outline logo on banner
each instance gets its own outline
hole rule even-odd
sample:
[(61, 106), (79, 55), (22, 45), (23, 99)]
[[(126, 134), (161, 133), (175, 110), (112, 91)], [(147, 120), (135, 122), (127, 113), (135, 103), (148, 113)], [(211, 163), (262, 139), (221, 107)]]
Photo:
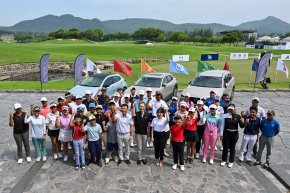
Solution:
[(185, 71), (184, 66), (181, 65), (177, 63), (176, 68), (178, 71), (183, 72)]

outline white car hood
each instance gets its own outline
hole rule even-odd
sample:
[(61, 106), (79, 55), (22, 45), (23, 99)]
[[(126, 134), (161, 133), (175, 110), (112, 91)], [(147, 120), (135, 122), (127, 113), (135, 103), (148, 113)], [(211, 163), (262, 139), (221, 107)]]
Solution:
[(190, 93), (190, 97), (201, 98), (199, 99), (204, 98), (208, 98), (210, 94), (210, 91), (214, 91), (215, 92), (217, 96), (222, 97), (224, 89), (222, 88), (215, 88), (201, 87), (191, 86), (189, 85), (188, 87), (183, 90), (182, 95), (183, 96), (187, 95), (186, 94), (186, 93)]

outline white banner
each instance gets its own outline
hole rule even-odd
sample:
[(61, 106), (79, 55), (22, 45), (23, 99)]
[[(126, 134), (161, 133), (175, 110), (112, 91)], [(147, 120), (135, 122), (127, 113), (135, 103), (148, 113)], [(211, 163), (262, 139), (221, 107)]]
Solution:
[(173, 54), (172, 59), (174, 62), (185, 61), (189, 61), (189, 55), (174, 55)]
[(244, 60), (248, 59), (249, 55), (248, 53), (231, 53), (230, 58), (230, 60)]
[(281, 60), (290, 60), (290, 54), (282, 54), (281, 56)]

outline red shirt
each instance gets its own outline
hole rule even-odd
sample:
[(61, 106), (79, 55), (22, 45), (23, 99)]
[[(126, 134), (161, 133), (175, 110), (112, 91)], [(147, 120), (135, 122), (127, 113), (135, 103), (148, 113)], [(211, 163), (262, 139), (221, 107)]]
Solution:
[(192, 131), (196, 131), (197, 129), (197, 125), (198, 121), (196, 117), (195, 119), (188, 120), (186, 123), (186, 129)]
[(81, 127), (76, 125), (74, 125), (73, 132), (73, 139), (78, 140), (79, 140), (83, 139), (84, 135), (85, 134), (81, 131)]
[(174, 125), (172, 126), (170, 131), (171, 133), (171, 141), (174, 142), (180, 142), (184, 141), (184, 132), (185, 126), (181, 123), (178, 125)]

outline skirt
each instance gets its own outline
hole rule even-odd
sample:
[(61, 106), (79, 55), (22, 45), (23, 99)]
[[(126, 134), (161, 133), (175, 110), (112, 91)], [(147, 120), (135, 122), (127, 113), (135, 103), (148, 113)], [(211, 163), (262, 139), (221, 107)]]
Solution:
[(198, 140), (198, 136), (197, 131), (193, 131), (189, 130), (186, 129), (184, 133), (186, 143), (187, 142), (197, 142)]
[(72, 130), (68, 130), (60, 129), (60, 130), (59, 134), (58, 139), (63, 142), (71, 142), (72, 140)]

